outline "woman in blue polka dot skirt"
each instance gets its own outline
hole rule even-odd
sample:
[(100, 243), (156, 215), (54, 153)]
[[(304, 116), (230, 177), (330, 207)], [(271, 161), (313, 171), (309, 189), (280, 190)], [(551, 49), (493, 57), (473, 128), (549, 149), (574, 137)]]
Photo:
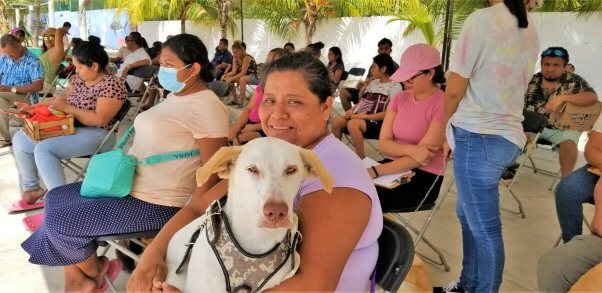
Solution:
[[(97, 246), (94, 239), (100, 236), (138, 232), (160, 229), (187, 201), (191, 194), (202, 192), (215, 184), (218, 179), (214, 177), (202, 187), (196, 188), (195, 173), (197, 168), (227, 142), (228, 128), (227, 109), (215, 94), (207, 89), (204, 81), (212, 80), (211, 67), (204, 44), (196, 36), (183, 34), (172, 38), (165, 43), (160, 59), (159, 81), (165, 89), (171, 91), (164, 102), (140, 114), (134, 122), (136, 133), (129, 153), (140, 159), (150, 156), (169, 152), (199, 148), (201, 156), (144, 166), (137, 166), (131, 195), (121, 198), (90, 199), (80, 195), (81, 183), (68, 184), (50, 190), (46, 197), (45, 217), (39, 229), (21, 245), (30, 256), (29, 262), (42, 265), (65, 267), (65, 291), (91, 291), (100, 286), (104, 275), (109, 269), (108, 258), (96, 256)], [(84, 64), (74, 61), (79, 75), (98, 67), (96, 63)]]

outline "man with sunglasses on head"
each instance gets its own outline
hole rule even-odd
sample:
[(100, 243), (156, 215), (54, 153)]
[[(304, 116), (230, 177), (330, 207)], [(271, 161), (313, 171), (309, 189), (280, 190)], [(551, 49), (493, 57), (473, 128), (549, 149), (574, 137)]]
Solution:
[[(581, 76), (566, 71), (566, 66), (569, 62), (569, 55), (567, 49), (560, 47), (550, 47), (542, 52), (541, 57), (541, 71), (535, 74), (530, 81), (525, 97), (525, 110), (539, 113), (548, 118), (550, 113), (555, 111), (565, 102), (580, 106), (586, 106), (594, 104), (599, 100), (594, 90)], [(553, 148), (559, 148), (559, 159), (561, 170), (561, 177), (564, 178), (572, 172), (576, 164), (578, 152), (577, 145), (582, 132), (571, 130), (561, 130), (549, 125), (542, 131), (541, 138), (550, 142)]]

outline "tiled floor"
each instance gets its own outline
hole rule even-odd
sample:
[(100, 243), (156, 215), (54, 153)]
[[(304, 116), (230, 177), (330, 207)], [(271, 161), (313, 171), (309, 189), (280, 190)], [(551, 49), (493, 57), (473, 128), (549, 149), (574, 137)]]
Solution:
[[(506, 262), (502, 291), (536, 291), (537, 287), (535, 274), (537, 261), (541, 255), (551, 248), (559, 235), (559, 231), (552, 192), (547, 190), (553, 178), (538, 174), (534, 174), (529, 168), (520, 173), (520, 181), (515, 185), (514, 189), (523, 202), (527, 217), (523, 219), (507, 212), (502, 212), (502, 217), (506, 254)], [(27, 256), (18, 245), (31, 234), (24, 230), (21, 224), (21, 219), (38, 211), (19, 214), (0, 213), (0, 222), (4, 228), (0, 234), (0, 259), (3, 264), (0, 268), (0, 292), (59, 292), (63, 290), (63, 274), (61, 269), (28, 264)], [(451, 268), (450, 273), (432, 265), (428, 265), (432, 280), (434, 285), (444, 285), (458, 277), (461, 267), (461, 240), (460, 227), (455, 214), (456, 195), (452, 192), (446, 198), (426, 234), (427, 238), (442, 250)], [(13, 158), (11, 154), (0, 156), (0, 206), (7, 207), (19, 197), (18, 175)], [(552, 154), (542, 152), (536, 162), (541, 167), (553, 170), (558, 167)], [(419, 226), (426, 217), (427, 212), (420, 212), (413, 218), (412, 223)], [(122, 272), (117, 283), (118, 288), (124, 288), (128, 275)], [(417, 250), (428, 255), (433, 255), (424, 244), (420, 244)], [(508, 197), (502, 206), (513, 208), (516, 204)], [(588, 218), (593, 214), (593, 208), (588, 206), (585, 211)], [(374, 151), (367, 147), (368, 156), (375, 156)], [(584, 162), (581, 152), (579, 166)]]

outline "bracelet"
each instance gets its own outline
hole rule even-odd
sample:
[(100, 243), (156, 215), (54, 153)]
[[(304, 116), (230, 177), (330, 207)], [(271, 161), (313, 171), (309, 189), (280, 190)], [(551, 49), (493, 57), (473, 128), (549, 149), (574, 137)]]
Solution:
[(376, 169), (375, 166), (371, 166), (372, 169), (376, 176), (377, 177), (379, 177), (379, 174)]

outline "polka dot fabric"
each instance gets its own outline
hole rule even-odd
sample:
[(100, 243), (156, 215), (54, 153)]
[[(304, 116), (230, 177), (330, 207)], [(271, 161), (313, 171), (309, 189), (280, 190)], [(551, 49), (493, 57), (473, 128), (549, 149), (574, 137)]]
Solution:
[(47, 193), (45, 203), (45, 218), (39, 229), (21, 244), (23, 248), (30, 256), (29, 261), (35, 264), (51, 266), (65, 266), (82, 262), (97, 252), (97, 246), (94, 240), (100, 236), (148, 231), (160, 229), (180, 209), (175, 207), (156, 205), (128, 196), (121, 198), (92, 199), (80, 196), (81, 182), (57, 187)]
[[(121, 100), (125, 100), (127, 97), (127, 91), (123, 79), (117, 77), (109, 74), (104, 76), (99, 82), (90, 87), (85, 85), (85, 81), (78, 75), (75, 75), (70, 82), (71, 82), (73, 90), (67, 99), (67, 103), (81, 109), (92, 110), (96, 110), (97, 100), (100, 98), (108, 98)], [(115, 123), (117, 119), (113, 119), (107, 124), (101, 128), (110, 129)]]

